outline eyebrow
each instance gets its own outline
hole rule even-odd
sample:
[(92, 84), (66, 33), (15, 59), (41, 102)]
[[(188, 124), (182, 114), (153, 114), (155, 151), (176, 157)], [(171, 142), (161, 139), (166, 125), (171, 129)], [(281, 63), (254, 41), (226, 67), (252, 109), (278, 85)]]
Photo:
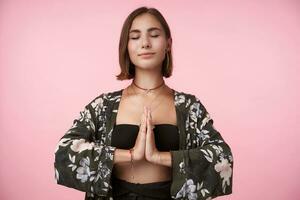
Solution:
[[(161, 29), (156, 27), (150, 27), (152, 28), (148, 28), (147, 31), (148, 32), (149, 32), (156, 30), (161, 31)], [(131, 29), (129, 33), (135, 32), (140, 33), (141, 31), (137, 29), (132, 29), (132, 31)]]

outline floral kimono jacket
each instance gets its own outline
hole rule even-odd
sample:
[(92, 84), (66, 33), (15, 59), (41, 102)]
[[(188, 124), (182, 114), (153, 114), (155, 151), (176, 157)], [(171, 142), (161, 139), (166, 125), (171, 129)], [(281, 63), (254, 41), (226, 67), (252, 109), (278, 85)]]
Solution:
[[(170, 151), (172, 160), (172, 180), (170, 192), (172, 198), (177, 199), (202, 200), (208, 200), (219, 196), (232, 194), (233, 158), (230, 146), (224, 140), (218, 131), (214, 128), (212, 119), (206, 109), (195, 95), (177, 91), (173, 89), (174, 95), (174, 105), (176, 109), (177, 122), (180, 138), (179, 150)], [(55, 150), (55, 158), (54, 167), (56, 183), (65, 186), (85, 192), (85, 200), (113, 200), (111, 181), (112, 176), (114, 153), (117, 147), (111, 146), (111, 138), (123, 89), (121, 90), (103, 93), (96, 97), (81, 110), (79, 117), (74, 120), (73, 124), (70, 128), (59, 141)]]

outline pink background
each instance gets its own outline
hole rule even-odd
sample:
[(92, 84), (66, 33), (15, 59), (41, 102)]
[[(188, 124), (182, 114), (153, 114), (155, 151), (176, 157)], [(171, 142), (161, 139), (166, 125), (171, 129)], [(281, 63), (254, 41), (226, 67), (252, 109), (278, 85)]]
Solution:
[(161, 11), (170, 25), (173, 41), (174, 69), (173, 76), (165, 80), (168, 85), (176, 90), (195, 94), (201, 99), (213, 118), (215, 126), (232, 148), (234, 156), (233, 187), (233, 194), (218, 199), (248, 200), (259, 199), (300, 199), (299, 180), (300, 163), (299, 148), (300, 119), (299, 106), (300, 98), (299, 94), (300, 74), (299, 64), (300, 42), (300, 4), (296, 1), (283, 0), (279, 1), (254, 0), (242, 1), (226, 0), (220, 1), (111, 1), (23, 0), (0, 0), (0, 67), (1, 104), (0, 120), (1, 130), (0, 151), (1, 162), (0, 175), (0, 200), (28, 199), (32, 200), (47, 199), (81, 200), (85, 197), (83, 192), (57, 185), (54, 179), (54, 150), (57, 142), (71, 125), (73, 120), (87, 103), (101, 93), (125, 88), (131, 81), (117, 81), (115, 77), (119, 71), (118, 58), (118, 46), (121, 27), (128, 14), (136, 8), (143, 5), (155, 7)]

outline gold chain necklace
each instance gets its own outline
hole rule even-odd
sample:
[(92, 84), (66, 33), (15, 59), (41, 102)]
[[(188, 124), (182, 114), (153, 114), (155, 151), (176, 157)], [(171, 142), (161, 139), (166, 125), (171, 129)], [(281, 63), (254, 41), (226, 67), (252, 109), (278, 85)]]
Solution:
[[(146, 90), (145, 94), (143, 94), (144, 96), (148, 95), (148, 93), (152, 90), (156, 89), (160, 87), (162, 87), (162, 88), (155, 96), (150, 102), (147, 106), (149, 109), (150, 107), (151, 113), (160, 105), (160, 104), (157, 106), (153, 108), (151, 106), (156, 98), (162, 93), (164, 87), (161, 86), (165, 86), (164, 81), (163, 82), (163, 83), (156, 87), (151, 89), (145, 89), (138, 86), (133, 82), (135, 86), (136, 86), (141, 89)], [(137, 95), (138, 95), (134, 88), (130, 87), (130, 88), (136, 96)], [(142, 105), (145, 106), (145, 104)]]

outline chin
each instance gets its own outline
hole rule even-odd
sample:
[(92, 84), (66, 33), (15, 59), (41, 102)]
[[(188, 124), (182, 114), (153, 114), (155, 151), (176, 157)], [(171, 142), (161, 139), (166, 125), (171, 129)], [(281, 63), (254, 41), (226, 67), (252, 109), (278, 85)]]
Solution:
[(144, 65), (139, 65), (143, 67), (141, 67), (139, 68), (146, 69), (155, 69), (157, 65), (148, 65), (142, 64)]
[(146, 60), (142, 62), (139, 62), (135, 65), (138, 66), (140, 67), (138, 68), (147, 69), (152, 69), (156, 67), (154, 66), (158, 66), (158, 63), (157, 62), (149, 61)]

